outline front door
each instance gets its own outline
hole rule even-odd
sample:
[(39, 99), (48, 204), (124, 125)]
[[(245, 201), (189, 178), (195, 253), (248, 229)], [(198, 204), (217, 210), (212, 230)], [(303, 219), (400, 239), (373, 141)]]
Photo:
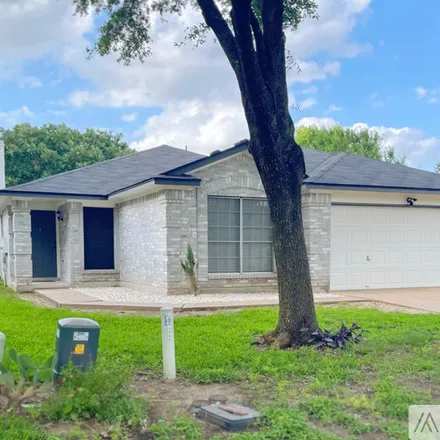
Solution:
[(33, 278), (53, 278), (57, 277), (57, 261), (56, 238), (56, 215), (54, 211), (49, 211), (31, 210), (31, 217), (32, 252), (33, 274)]

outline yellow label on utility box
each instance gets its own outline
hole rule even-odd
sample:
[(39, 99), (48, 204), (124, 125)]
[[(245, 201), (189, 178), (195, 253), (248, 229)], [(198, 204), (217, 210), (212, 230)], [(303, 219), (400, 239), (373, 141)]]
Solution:
[(79, 355), (80, 355), (84, 354), (85, 350), (85, 344), (76, 344), (74, 350), (74, 354)]

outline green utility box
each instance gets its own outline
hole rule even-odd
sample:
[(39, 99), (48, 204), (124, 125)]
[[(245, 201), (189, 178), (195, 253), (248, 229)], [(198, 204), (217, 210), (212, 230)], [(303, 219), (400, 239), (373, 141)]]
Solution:
[(56, 344), (56, 362), (54, 370), (55, 377), (59, 376), (61, 369), (71, 361), (77, 367), (86, 371), (90, 365), (96, 362), (99, 341), (100, 327), (96, 321), (84, 318), (66, 318), (58, 321)]

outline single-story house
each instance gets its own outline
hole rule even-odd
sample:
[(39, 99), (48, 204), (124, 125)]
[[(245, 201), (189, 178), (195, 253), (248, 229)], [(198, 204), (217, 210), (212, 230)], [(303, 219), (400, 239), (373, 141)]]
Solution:
[[(167, 294), (186, 293), (188, 289), (180, 263), (185, 257), (188, 243), (192, 246), (199, 264), (199, 282), (204, 292), (240, 291), (251, 292), (275, 290), (277, 281), (271, 239), (271, 223), (264, 190), (246, 140), (229, 149), (206, 156), (165, 145), (21, 185), (0, 190), (1, 273), (7, 285), (18, 291), (30, 291), (40, 283), (54, 280), (67, 285), (118, 285), (139, 287)], [(440, 175), (345, 153), (331, 154), (304, 148), (307, 176), (303, 186), (303, 215), (312, 281), (315, 290), (338, 290), (440, 286)], [(0, 181), (4, 189), (4, 164)]]

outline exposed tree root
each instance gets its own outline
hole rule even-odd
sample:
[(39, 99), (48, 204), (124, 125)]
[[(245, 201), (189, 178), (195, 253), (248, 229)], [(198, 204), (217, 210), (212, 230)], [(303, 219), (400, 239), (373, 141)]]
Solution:
[(267, 346), (274, 346), (284, 350), (284, 349), (288, 349), (297, 346), (298, 344), (288, 332), (282, 332), (275, 330), (262, 335), (260, 335), (255, 338), (252, 345)]

